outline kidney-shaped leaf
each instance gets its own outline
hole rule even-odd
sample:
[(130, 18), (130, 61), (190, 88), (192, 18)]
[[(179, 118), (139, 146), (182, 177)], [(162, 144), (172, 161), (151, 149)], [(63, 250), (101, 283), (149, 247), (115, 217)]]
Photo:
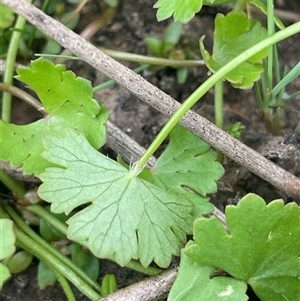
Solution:
[(194, 243), (186, 248), (186, 253), (195, 261), (200, 264), (220, 268), (236, 278), (244, 281), (250, 285), (259, 298), (263, 301), (275, 300), (274, 301), (298, 300), (300, 284), (300, 212), (299, 206), (295, 203), (284, 204), (282, 200), (275, 200), (267, 205), (262, 198), (254, 194), (248, 194), (241, 200), (237, 206), (227, 206), (226, 211), (226, 216), (229, 232), (228, 234), (219, 221), (215, 218), (206, 219), (200, 218), (194, 222)]
[(43, 182), (38, 191), (41, 198), (52, 203), (51, 208), (53, 212), (60, 213), (64, 212), (68, 214), (78, 206), (84, 204), (89, 204), (87, 207), (77, 213), (68, 220), (68, 234), (69, 238), (80, 243), (85, 242), (89, 248), (97, 257), (106, 258), (111, 258), (121, 265), (125, 265), (132, 259), (139, 259), (144, 266), (148, 266), (153, 259), (160, 267), (167, 267), (170, 262), (172, 255), (179, 255), (180, 249), (186, 241), (186, 234), (191, 233), (192, 223), (191, 213), (192, 207), (190, 202), (184, 198), (166, 191), (138, 177), (132, 172), (121, 165), (98, 152), (92, 148), (84, 137), (74, 131), (68, 131), (63, 138), (55, 136), (45, 137), (45, 146), (47, 150), (44, 155), (46, 159), (62, 167), (50, 167), (40, 177)]

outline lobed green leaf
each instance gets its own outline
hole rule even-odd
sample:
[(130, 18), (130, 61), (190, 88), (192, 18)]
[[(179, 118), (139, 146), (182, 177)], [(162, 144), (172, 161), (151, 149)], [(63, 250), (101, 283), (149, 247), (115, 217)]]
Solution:
[(219, 276), (212, 277), (215, 269), (209, 266), (203, 266), (195, 262), (182, 251), (179, 271), (175, 282), (172, 287), (168, 297), (168, 301), (207, 301), (205, 300), (214, 301), (245, 301), (249, 299), (246, 294), (247, 286), (243, 281), (229, 277)]
[(230, 2), (234, 2), (237, 0), (188, 0), (184, 1), (170, 0), (158, 0), (153, 7), (158, 8), (156, 16), (158, 21), (162, 21), (172, 16), (173, 15), (175, 21), (179, 21), (183, 23), (187, 23), (194, 17), (195, 13), (199, 12), (203, 5), (213, 5), (222, 4)]
[(66, 131), (63, 138), (55, 136), (44, 137), (46, 150), (44, 154), (45, 158), (59, 167), (48, 167), (45, 172), (39, 176), (44, 183), (40, 187), (38, 192), (41, 198), (52, 203), (51, 208), (52, 212), (68, 214), (79, 206), (85, 204), (89, 205), (71, 217), (68, 221), (68, 237), (73, 240), (86, 245), (98, 257), (112, 259), (121, 265), (125, 265), (132, 259), (139, 259), (144, 266), (148, 266), (153, 260), (161, 267), (167, 267), (171, 261), (172, 255), (179, 255), (180, 249), (186, 241), (186, 234), (191, 233), (192, 218), (190, 213), (193, 205), (185, 198), (162, 189), (136, 176), (121, 165), (98, 152), (91, 146), (81, 133), (73, 131)]
[(215, 192), (217, 189), (216, 181), (220, 179), (224, 172), (222, 165), (216, 159), (216, 154), (211, 151), (211, 146), (178, 124), (170, 134), (170, 141), (167, 148), (157, 160), (153, 168), (144, 170), (140, 176), (161, 188), (182, 195), (195, 204), (194, 217), (198, 217), (204, 214), (211, 212), (213, 208), (206, 194)]
[(295, 203), (284, 204), (282, 200), (275, 200), (267, 205), (262, 198), (254, 194), (248, 194), (241, 200), (237, 206), (226, 206), (226, 216), (229, 232), (228, 234), (219, 221), (215, 218), (206, 219), (200, 218), (194, 222), (194, 243), (186, 248), (186, 254), (199, 264), (215, 267), (225, 271), (235, 278), (242, 280), (250, 285), (259, 298), (263, 301), (275, 300), (273, 301), (297, 300), (299, 296), (300, 278), (300, 211), (299, 206)]
[[(245, 51), (255, 44), (267, 37), (267, 30), (261, 26), (259, 22), (255, 20), (249, 20), (247, 16), (244, 12), (234, 11), (226, 15), (218, 14), (215, 20), (214, 43), (212, 56), (206, 49), (203, 43), (205, 36), (200, 39), (200, 51), (205, 62), (210, 71), (214, 73), (231, 61), (231, 60)], [(262, 49), (261, 51), (243, 63), (237, 68), (230, 72), (225, 78), (227, 80), (235, 87), (244, 89), (252, 87), (255, 81), (259, 79), (263, 71), (262, 60), (267, 54), (267, 49)]]
[(30, 86), (38, 95), (48, 115), (44, 118), (28, 125), (18, 125), (6, 123), (0, 120), (0, 129), (2, 134), (0, 137), (0, 159), (16, 167), (22, 167), (24, 172), (28, 174), (38, 174), (44, 171), (47, 166), (51, 166), (47, 160), (40, 155), (44, 150), (42, 138), (49, 134), (58, 135), (67, 128), (73, 128), (83, 132), (92, 146), (98, 148), (105, 142), (105, 131), (104, 124), (107, 119), (107, 111), (92, 98), (92, 88), (90, 82), (80, 77), (76, 77), (74, 73), (70, 71), (66, 71), (64, 65), (55, 65), (49, 61), (41, 58), (31, 63), (31, 68), (24, 68), (18, 69), (18, 74), (17, 78)]

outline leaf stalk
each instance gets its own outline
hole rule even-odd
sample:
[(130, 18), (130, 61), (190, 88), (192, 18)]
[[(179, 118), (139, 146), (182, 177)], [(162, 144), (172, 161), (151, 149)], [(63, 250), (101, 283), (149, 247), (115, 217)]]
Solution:
[(280, 31), (268, 37), (262, 41), (253, 46), (236, 57), (220, 69), (210, 77), (190, 95), (180, 107), (173, 115), (165, 125), (141, 158), (138, 162), (138, 166), (141, 170), (143, 168), (149, 159), (155, 152), (169, 134), (174, 127), (191, 107), (219, 81), (224, 79), (227, 74), (236, 68), (242, 63), (263, 49), (268, 47), (293, 35), (300, 32), (300, 21), (299, 21)]

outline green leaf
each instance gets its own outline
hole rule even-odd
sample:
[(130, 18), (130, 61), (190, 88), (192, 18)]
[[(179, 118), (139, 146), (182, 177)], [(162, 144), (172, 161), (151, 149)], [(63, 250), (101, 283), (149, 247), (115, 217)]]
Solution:
[(103, 279), (101, 285), (101, 295), (104, 297), (117, 290), (118, 289), (117, 282), (116, 278), (114, 274), (106, 274)]
[(88, 204), (88, 206), (71, 217), (68, 221), (68, 237), (72, 240), (88, 246), (92, 253), (98, 257), (112, 259), (121, 265), (125, 265), (132, 259), (139, 259), (144, 266), (148, 266), (153, 259), (160, 267), (167, 267), (170, 262), (172, 255), (179, 255), (180, 248), (186, 241), (186, 234), (191, 232), (192, 219), (190, 213), (192, 206), (188, 200), (159, 188), (148, 182), (139, 178), (131, 171), (96, 151), (79, 132), (72, 131), (65, 131), (63, 139), (56, 136), (44, 137), (46, 151), (44, 155), (47, 159), (61, 167), (51, 167), (39, 176), (44, 183), (40, 187), (38, 192), (41, 198), (52, 203), (51, 208), (53, 212), (60, 213), (64, 212), (68, 215), (72, 210), (81, 205)]
[(172, 22), (166, 29), (164, 35), (163, 44), (163, 48), (162, 53), (163, 55), (168, 53), (169, 52), (177, 45), (180, 39), (182, 31), (182, 24), (179, 22)]
[(212, 206), (208, 201), (207, 194), (215, 192), (217, 189), (216, 181), (221, 178), (224, 172), (222, 165), (216, 161), (216, 154), (211, 151), (211, 146), (178, 124), (170, 134), (170, 142), (167, 148), (157, 160), (153, 168), (144, 170), (141, 174), (143, 178), (159, 187), (177, 194), (180, 194), (194, 203), (196, 211), (193, 215), (197, 217), (212, 211)]
[(236, 0), (188, 0), (184, 1), (172, 0), (158, 0), (153, 7), (158, 9), (156, 16), (158, 21), (162, 21), (172, 16), (173, 15), (175, 21), (179, 21), (183, 23), (187, 23), (194, 17), (195, 13), (199, 12), (203, 5), (213, 5), (222, 4), (230, 2), (236, 2)]
[(105, 131), (104, 124), (107, 118), (107, 111), (92, 98), (92, 88), (90, 82), (80, 77), (76, 77), (74, 73), (70, 71), (65, 71), (64, 65), (55, 65), (49, 61), (41, 58), (31, 63), (31, 68), (24, 68), (18, 69), (18, 74), (17, 78), (30, 86), (38, 95), (48, 115), (44, 118), (28, 125), (15, 125), (0, 121), (0, 130), (2, 134), (0, 137), (0, 159), (11, 164), (16, 167), (22, 167), (25, 173), (30, 174), (34, 173), (38, 174), (44, 171), (47, 166), (50, 166), (48, 161), (41, 157), (44, 147), (42, 143), (42, 138), (49, 133), (58, 135), (66, 128), (70, 127), (83, 132), (92, 146), (98, 148), (104, 143), (105, 137)]
[[(205, 48), (203, 42), (205, 37), (203, 36), (200, 40), (200, 51), (205, 62), (210, 71), (214, 73), (224, 66), (234, 58), (254, 45), (267, 37), (267, 30), (256, 20), (249, 20), (247, 16), (244, 12), (233, 11), (226, 15), (219, 14), (215, 19), (214, 43), (212, 56)], [(243, 63), (237, 68), (230, 72), (225, 78), (235, 87), (244, 89), (253, 87), (254, 82), (258, 80), (263, 72), (262, 59), (266, 57), (267, 53), (267, 49), (262, 49), (261, 51)]]
[(213, 267), (199, 265), (190, 258), (182, 251), (179, 271), (175, 282), (173, 285), (168, 297), (168, 301), (223, 301), (245, 301), (249, 299), (246, 294), (247, 286), (243, 281), (228, 277), (223, 276), (211, 277), (214, 271)]
[(15, 241), (16, 239), (15, 234), (13, 230), (13, 221), (9, 219), (0, 219), (0, 260), (2, 260), (7, 257), (9, 257), (14, 254), (15, 250)]
[[(57, 229), (47, 222), (42, 218), (41, 217), (39, 224), (39, 232), (42, 238), (46, 240), (48, 242), (52, 242), (57, 241), (60, 239), (66, 238), (66, 235)], [(51, 213), (55, 218), (64, 223), (65, 223), (68, 218), (65, 214), (57, 214)], [(50, 212), (50, 206), (44, 206), (44, 209)]]
[(20, 273), (21, 272), (27, 269), (28, 267), (31, 263), (33, 258), (32, 254), (25, 250), (21, 250), (13, 255), (8, 261), (7, 264), (7, 266), (12, 274)]
[(254, 194), (248, 194), (241, 200), (237, 206), (226, 206), (226, 219), (230, 233), (227, 233), (217, 218), (206, 219), (200, 218), (194, 222), (194, 243), (186, 248), (186, 254), (199, 264), (220, 268), (236, 278), (242, 280), (250, 285), (259, 298), (263, 301), (275, 301), (298, 300), (300, 283), (300, 250), (299, 246), (300, 238), (300, 209), (296, 203), (284, 204), (282, 200), (276, 200), (266, 205), (262, 198)]
[[(15, 251), (15, 241), (16, 239), (15, 234), (13, 230), (13, 221), (9, 219), (3, 218), (1, 219), (0, 220), (0, 260), (2, 260), (9, 257), (13, 255)], [(5, 281), (9, 279), (11, 275), (11, 274), (7, 266), (3, 265), (0, 261), (0, 290), (1, 290)]]
[(187, 0), (183, 2), (184, 1), (170, 0), (158, 0), (154, 5), (153, 7), (158, 9), (156, 16), (157, 16), (157, 20), (160, 21), (164, 20), (172, 16), (173, 15), (175, 21), (179, 21), (183, 23), (187, 23), (188, 22), (194, 17), (195, 13), (199, 12), (202, 6), (203, 2), (203, 0)]
[(54, 285), (56, 281), (56, 276), (46, 264), (42, 261), (40, 261), (38, 265), (38, 271), (37, 275), (38, 283), (40, 289), (44, 289), (49, 285)]
[(157, 57), (162, 57), (162, 52), (163, 46), (164, 44), (162, 40), (152, 37), (148, 37), (144, 39), (144, 43), (146, 44), (148, 51), (151, 55), (153, 55)]
[(89, 275), (92, 279), (96, 281), (98, 279), (100, 270), (99, 260), (95, 256), (91, 254), (91, 252), (80, 245), (76, 243), (73, 243), (68, 246), (68, 249), (71, 253), (72, 257), (72, 261), (79, 267)]
[(239, 139), (241, 137), (242, 133), (245, 128), (245, 126), (240, 122), (236, 122), (232, 124), (227, 128), (227, 132), (232, 136), (237, 139)]
[[(253, 5), (260, 10), (267, 16), (268, 16), (267, 7), (263, 2), (265, 2), (266, 1), (254, 0), (249, 0), (248, 3)], [(279, 18), (275, 15), (274, 17), (274, 21), (278, 28), (282, 30), (283, 29), (286, 27), (284, 25)]]
[(0, 292), (2, 288), (4, 283), (5, 283), (5, 281), (9, 279), (11, 275), (8, 268), (4, 265), (1, 262), (0, 265)]
[(176, 78), (178, 83), (180, 84), (184, 84), (186, 82), (188, 75), (189, 69), (185, 67), (181, 67), (176, 70)]

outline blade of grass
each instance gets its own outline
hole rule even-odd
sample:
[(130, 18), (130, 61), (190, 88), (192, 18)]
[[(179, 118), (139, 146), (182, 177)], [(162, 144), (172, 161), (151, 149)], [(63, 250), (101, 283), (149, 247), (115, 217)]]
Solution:
[[(3, 82), (9, 84), (13, 83), (14, 68), (18, 49), (23, 29), (27, 20), (19, 14), (15, 26), (14, 28), (19, 29), (14, 31), (11, 38), (7, 54), (6, 66), (3, 77)], [(5, 92), (3, 93), (2, 108), (2, 121), (10, 122), (11, 118), (12, 96), (10, 93)], [(32, 0), (28, 0), (27, 2), (32, 3)]]
[(281, 90), (296, 78), (300, 75), (300, 63), (299, 61), (297, 65), (293, 67), (293, 69), (288, 72), (277, 84), (272, 90), (271, 95), (271, 97), (275, 97)]

